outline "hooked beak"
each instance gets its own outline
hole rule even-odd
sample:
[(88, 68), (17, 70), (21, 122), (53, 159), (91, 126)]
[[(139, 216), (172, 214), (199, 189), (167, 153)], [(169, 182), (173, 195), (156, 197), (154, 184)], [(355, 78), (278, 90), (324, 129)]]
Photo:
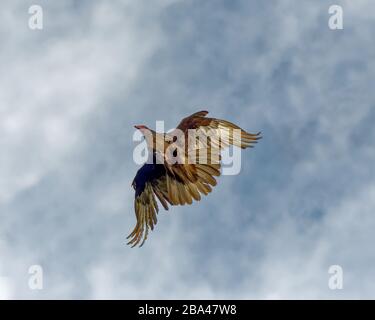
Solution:
[(145, 127), (141, 125), (135, 125), (134, 127), (139, 130), (143, 128), (141, 127)]

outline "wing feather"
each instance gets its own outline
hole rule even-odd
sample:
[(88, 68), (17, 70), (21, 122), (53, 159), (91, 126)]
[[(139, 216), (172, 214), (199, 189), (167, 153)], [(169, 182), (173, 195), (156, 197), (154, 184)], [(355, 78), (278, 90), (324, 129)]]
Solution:
[(149, 229), (150, 227), (152, 231), (157, 222), (156, 214), (158, 213), (158, 206), (156, 202), (151, 183), (147, 182), (144, 189), (135, 199), (135, 210), (137, 221), (135, 228), (127, 238), (131, 240), (127, 243), (133, 247), (141, 242), (140, 246), (142, 246), (147, 238)]
[[(208, 111), (199, 111), (183, 119), (177, 127), (184, 132), (188, 145), (185, 149), (186, 154), (182, 156), (190, 161), (190, 153), (197, 156), (196, 161), (192, 163), (145, 165), (139, 170), (133, 182), (136, 193), (134, 203), (134, 208), (137, 221), (135, 227), (128, 237), (130, 239), (128, 243), (133, 247), (137, 245), (143, 246), (148, 236), (150, 228), (152, 231), (157, 223), (158, 206), (156, 197), (165, 209), (168, 210), (168, 205), (179, 205), (192, 204), (193, 200), (200, 201), (202, 195), (208, 195), (217, 183), (215, 177), (220, 176), (221, 162), (221, 150), (232, 145), (243, 149), (253, 146), (261, 137), (259, 132), (255, 134), (247, 132), (229, 121), (207, 117)], [(190, 142), (189, 129), (198, 129), (199, 134)], [(173, 141), (172, 134), (165, 134), (167, 141)], [(206, 139), (196, 138), (202, 136)]]

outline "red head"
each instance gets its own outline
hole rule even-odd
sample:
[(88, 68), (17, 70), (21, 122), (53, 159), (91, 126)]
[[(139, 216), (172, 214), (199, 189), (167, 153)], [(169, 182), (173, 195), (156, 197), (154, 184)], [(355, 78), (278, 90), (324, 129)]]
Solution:
[(148, 128), (147, 126), (143, 125), (135, 125), (134, 127), (140, 131), (146, 138), (146, 139), (153, 136), (154, 131)]
[(151, 149), (153, 145), (153, 134), (154, 134), (153, 130), (149, 129), (147, 126), (143, 125), (135, 125), (134, 127), (140, 131), (143, 135), (148, 145)]
[(142, 128), (144, 130), (148, 130), (148, 127), (144, 125), (135, 125), (134, 127), (137, 129), (142, 131)]

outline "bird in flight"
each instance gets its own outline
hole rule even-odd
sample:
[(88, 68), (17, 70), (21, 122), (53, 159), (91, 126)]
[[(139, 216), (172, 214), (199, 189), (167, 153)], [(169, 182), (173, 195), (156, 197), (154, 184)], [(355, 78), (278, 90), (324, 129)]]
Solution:
[(202, 195), (207, 195), (217, 183), (215, 176), (220, 176), (221, 160), (220, 150), (232, 145), (243, 149), (253, 146), (261, 137), (259, 132), (255, 134), (249, 133), (229, 121), (207, 117), (208, 111), (199, 111), (183, 119), (173, 131), (166, 133), (158, 133), (141, 124), (134, 127), (140, 130), (145, 138), (149, 155), (149, 160), (138, 171), (132, 183), (135, 193), (134, 207), (137, 223), (128, 238), (130, 246), (143, 245), (148, 236), (149, 229), (153, 230), (157, 222), (158, 205), (157, 198), (166, 211), (170, 208), (167, 206), (192, 204), (193, 200), (199, 201)]

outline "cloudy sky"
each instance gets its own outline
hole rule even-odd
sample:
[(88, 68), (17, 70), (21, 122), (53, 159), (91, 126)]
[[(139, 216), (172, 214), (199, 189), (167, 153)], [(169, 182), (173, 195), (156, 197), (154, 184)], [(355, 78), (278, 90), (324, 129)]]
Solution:
[[(241, 299), (304, 298), (375, 298), (375, 171), (375, 127), (375, 46), (373, 39), (375, 24), (375, 3), (371, 0), (342, 1), (258, 0), (207, 0), (39, 1), (4, 0), (0, 14), (0, 298), (138, 299), (203, 298)], [(134, 124), (155, 125), (155, 120), (164, 120), (171, 129), (183, 116), (207, 108), (212, 116), (232, 121), (252, 132), (262, 131), (264, 138), (255, 149), (243, 152), (240, 176), (222, 176), (212, 194), (192, 206), (174, 208), (167, 213), (161, 210), (157, 227), (141, 249), (126, 246), (126, 237), (134, 226), (133, 191), (130, 185), (138, 167), (132, 157)], [(28, 26), (30, 4), (40, 4), (44, 11), (44, 30), (31, 30)], [(344, 11), (344, 30), (330, 30), (328, 9), (331, 4), (340, 4)], [(30, 265), (40, 265), (43, 269), (43, 290), (31, 290), (28, 285)], [(328, 285), (330, 265), (340, 265), (343, 270), (343, 290), (331, 290)]]

